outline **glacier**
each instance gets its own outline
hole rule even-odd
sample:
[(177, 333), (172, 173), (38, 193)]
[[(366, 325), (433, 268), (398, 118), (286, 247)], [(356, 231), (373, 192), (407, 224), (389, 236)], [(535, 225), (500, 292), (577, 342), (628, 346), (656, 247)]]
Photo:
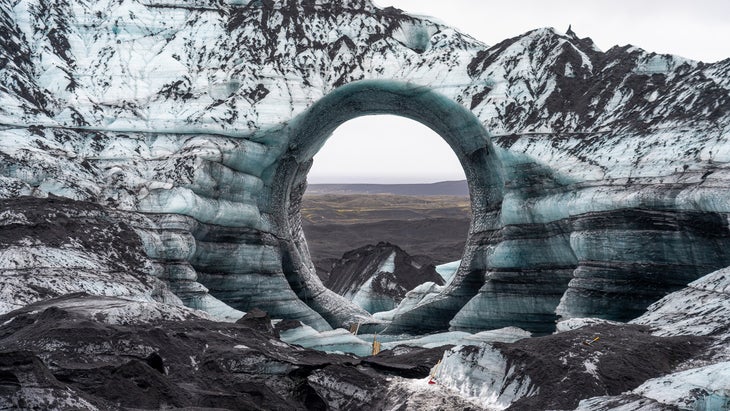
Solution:
[[(200, 404), (168, 381), (191, 381), (203, 392), (242, 392), (238, 383), (251, 387), (274, 407), (285, 405), (388, 406), (438, 407), (623, 409), (714, 408), (727, 406), (728, 300), (730, 245), (730, 59), (710, 64), (625, 46), (602, 51), (589, 39), (545, 27), (489, 46), (436, 21), (373, 5), (369, 0), (178, 1), (140, 0), (9, 1), (0, 2), (0, 215), (0, 373), (12, 383), (13, 395), (0, 397), (0, 406), (12, 407), (20, 398), (31, 404), (106, 410), (115, 393), (87, 393), (82, 382), (107, 371), (140, 376), (170, 397), (128, 396), (139, 388), (126, 385), (129, 407), (160, 407), (166, 400), (185, 407)], [(437, 131), (455, 152), (467, 175), (473, 216), (462, 259), (440, 270), (447, 284), (426, 283), (408, 292), (395, 309), (373, 315), (324, 286), (315, 273), (299, 215), (312, 159), (338, 125), (367, 114), (393, 114), (414, 119)], [(311, 351), (303, 346), (367, 356), (374, 331), (390, 354), (410, 359), (398, 372), (421, 373), (442, 357), (433, 391), (424, 381), (364, 373), (356, 368), (379, 360)], [(235, 322), (258, 307), (277, 319), (282, 340)], [(365, 335), (360, 339), (342, 328), (359, 322)], [(267, 385), (250, 379), (247, 369), (266, 377)], [(236, 406), (253, 407), (253, 399), (240, 397)], [(72, 386), (53, 376), (55, 371), (78, 383)], [(433, 393), (433, 404), (412, 396)], [(159, 361), (172, 365), (163, 378)], [(84, 367), (56, 368), (69, 361)], [(595, 346), (583, 343), (600, 335)]]
[[(379, 9), (367, 0), (234, 2), (207, 0), (174, 3), (151, 0), (42, 2), (37, 0), (14, 0), (0, 5), (3, 38), (0, 96), (0, 198), (10, 199), (57, 196), (92, 203), (132, 220), (156, 275), (185, 304), (233, 320), (249, 309), (262, 308), (274, 317), (300, 320), (322, 332), (356, 322), (380, 324), (369, 313), (326, 288), (316, 276), (298, 214), (311, 160), (337, 126), (356, 116), (386, 113), (409, 117), (432, 128), (448, 142), (463, 165), (470, 189), (473, 218), (461, 264), (448, 284), (389, 316), (388, 333), (484, 331), (513, 325), (535, 333), (550, 334), (560, 319), (595, 317), (626, 322), (642, 314), (651, 303), (709, 273), (730, 265), (729, 199), (730, 163), (730, 64), (726, 61), (710, 64), (649, 52), (630, 46), (601, 51), (589, 39), (543, 27), (489, 47), (445, 25), (391, 8)], [(65, 261), (45, 262), (63, 269)], [(28, 256), (5, 246), (6, 253)]]

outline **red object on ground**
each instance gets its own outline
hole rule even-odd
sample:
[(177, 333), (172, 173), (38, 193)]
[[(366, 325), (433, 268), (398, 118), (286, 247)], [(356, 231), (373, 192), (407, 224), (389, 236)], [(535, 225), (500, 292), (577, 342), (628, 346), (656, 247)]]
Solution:
[(436, 382), (432, 379), (431, 378), (428, 382), (428, 384), (436, 384)]

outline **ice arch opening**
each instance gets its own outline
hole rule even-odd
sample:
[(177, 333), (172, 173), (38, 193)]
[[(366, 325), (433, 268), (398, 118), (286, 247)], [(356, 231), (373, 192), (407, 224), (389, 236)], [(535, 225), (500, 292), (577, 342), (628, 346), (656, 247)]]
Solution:
[(472, 212), (472, 220), (461, 266), (454, 279), (432, 308), (440, 315), (429, 315), (427, 322), (418, 316), (412, 317), (423, 330), (448, 329), (448, 322), (456, 313), (477, 291), (482, 281), (484, 260), (472, 252), (478, 248), (476, 243), (481, 233), (495, 229), (503, 195), (502, 167), (496, 155), (488, 134), (478, 119), (463, 106), (427, 87), (401, 82), (377, 80), (365, 80), (344, 85), (325, 96), (287, 126), (289, 139), (270, 177), (272, 222), (279, 237), (283, 260), (283, 270), (290, 285), (300, 299), (321, 315), (333, 326), (342, 326), (360, 315), (367, 318), (367, 313), (324, 287), (315, 272), (302, 229), (300, 211), (302, 197), (306, 187), (306, 177), (315, 155), (338, 126), (353, 118), (373, 114), (390, 114), (409, 118), (426, 125), (442, 137), (455, 153), (464, 170), (469, 187)]
[[(315, 157), (307, 176), (308, 185), (303, 199), (301, 216), (309, 252), (318, 275), (327, 288), (345, 297), (371, 313), (389, 311), (397, 307), (405, 292), (429, 281), (443, 287), (445, 281), (434, 266), (458, 260), (462, 257), (470, 220), (467, 190), (464, 197), (454, 190), (462, 185), (455, 181), (466, 181), (464, 172), (455, 154), (441, 137), (425, 125), (404, 117), (388, 115), (369, 115), (351, 119), (336, 129)], [(420, 190), (447, 190), (418, 193), (419, 188), (400, 186), (404, 184), (430, 184), (446, 181), (455, 182), (424, 188)], [(387, 184), (379, 189), (372, 186), (340, 186), (344, 184)], [(350, 251), (348, 258), (332, 265)], [(360, 258), (365, 258), (371, 263), (365, 266)]]

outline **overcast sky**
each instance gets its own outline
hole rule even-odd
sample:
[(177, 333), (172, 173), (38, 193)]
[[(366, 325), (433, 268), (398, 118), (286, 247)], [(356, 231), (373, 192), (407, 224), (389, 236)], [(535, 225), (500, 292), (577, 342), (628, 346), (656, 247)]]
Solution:
[[(591, 37), (600, 49), (607, 50), (614, 45), (632, 44), (648, 51), (673, 54), (700, 61), (713, 62), (730, 57), (730, 0), (502, 0), (496, 1), (474, 0), (373, 0), (380, 7), (394, 6), (410, 13), (432, 16), (489, 45), (539, 27), (553, 27), (560, 32), (565, 32), (569, 24), (579, 37)], [(431, 182), (464, 178), (458, 162), (448, 146), (433, 132), (413, 121), (392, 116), (356, 118), (340, 127), (315, 158), (315, 164), (309, 175), (310, 183), (335, 182), (373, 182), (386, 183), (409, 182)]]

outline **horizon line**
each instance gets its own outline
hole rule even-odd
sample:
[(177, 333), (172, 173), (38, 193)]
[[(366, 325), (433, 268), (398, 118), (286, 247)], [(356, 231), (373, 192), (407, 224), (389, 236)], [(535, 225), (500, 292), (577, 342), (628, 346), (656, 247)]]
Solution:
[(443, 180), (431, 182), (391, 182), (387, 183), (377, 182), (341, 182), (329, 183), (331, 182), (324, 183), (312, 182), (308, 182), (308, 186), (319, 185), (428, 185), (444, 183), (453, 183), (466, 182), (466, 179), (460, 179), (458, 180)]

